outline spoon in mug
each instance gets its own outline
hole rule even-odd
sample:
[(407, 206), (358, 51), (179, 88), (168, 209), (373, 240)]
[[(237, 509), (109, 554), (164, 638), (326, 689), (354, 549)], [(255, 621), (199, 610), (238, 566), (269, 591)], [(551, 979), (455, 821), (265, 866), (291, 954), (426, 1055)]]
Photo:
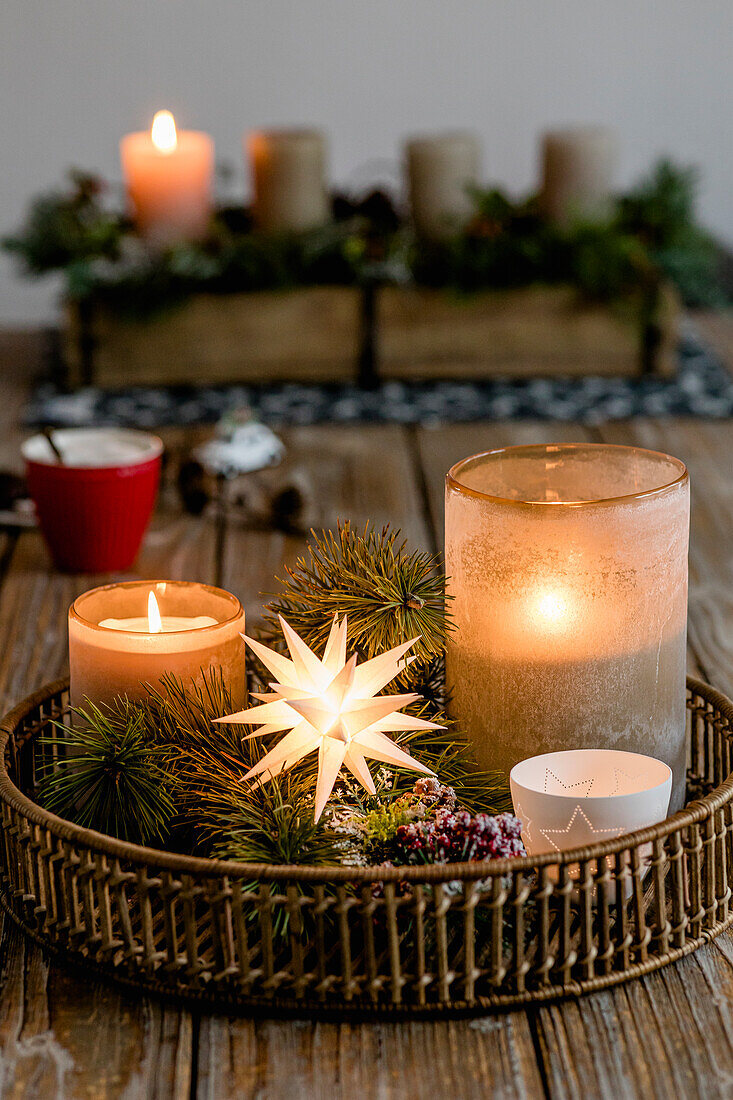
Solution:
[(59, 464), (64, 465), (65, 463), (64, 457), (53, 437), (53, 430), (49, 427), (42, 428), (42, 433), (47, 440), (52, 451)]

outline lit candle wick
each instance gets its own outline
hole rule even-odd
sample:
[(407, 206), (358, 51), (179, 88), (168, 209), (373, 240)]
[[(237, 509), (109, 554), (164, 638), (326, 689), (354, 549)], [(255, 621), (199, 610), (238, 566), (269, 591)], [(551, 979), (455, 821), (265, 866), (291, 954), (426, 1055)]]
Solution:
[(148, 599), (148, 633), (160, 633), (162, 629), (162, 623), (158, 604), (154, 593), (151, 589)]

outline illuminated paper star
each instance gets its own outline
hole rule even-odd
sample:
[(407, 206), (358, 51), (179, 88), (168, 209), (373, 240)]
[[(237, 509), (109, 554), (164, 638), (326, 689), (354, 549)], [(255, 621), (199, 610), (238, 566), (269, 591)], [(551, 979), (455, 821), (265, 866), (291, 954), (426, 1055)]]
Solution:
[(387, 695), (377, 694), (413, 660), (404, 656), (418, 639), (413, 639), (358, 666), (356, 654), (346, 661), (347, 616), (339, 622), (335, 619), (321, 660), (280, 616), (280, 622), (292, 660), (243, 635), (244, 639), (277, 680), (269, 685), (272, 693), (254, 695), (262, 704), (215, 721), (261, 726), (247, 738), (289, 731), (244, 777), (246, 781), (264, 775), (264, 783), (317, 749), (319, 754), (315, 804), (315, 821), (319, 819), (343, 764), (366, 790), (375, 795), (375, 786), (365, 757), (431, 775), (435, 774), (395, 744), (385, 733), (439, 729), (437, 724), (398, 711), (421, 697), (417, 694)]

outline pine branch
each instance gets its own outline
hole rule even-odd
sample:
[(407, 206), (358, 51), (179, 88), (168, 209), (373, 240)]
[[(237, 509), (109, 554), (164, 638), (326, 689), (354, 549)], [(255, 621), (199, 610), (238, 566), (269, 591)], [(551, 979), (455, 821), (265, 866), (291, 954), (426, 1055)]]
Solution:
[(282, 649), (283, 641), (278, 615), (282, 615), (310, 647), (318, 651), (324, 648), (335, 614), (348, 616), (350, 646), (363, 659), (368, 659), (419, 635), (413, 651), (416, 658), (411, 675), (443, 653), (446, 632), (450, 627), (446, 605), (445, 584), (436, 556), (420, 551), (408, 552), (406, 541), (400, 541), (400, 531), (385, 527), (379, 532), (366, 526), (363, 533), (356, 533), (348, 522), (338, 524), (337, 531), (312, 532), (308, 558), (301, 556), (285, 578), (277, 578), (284, 588), (266, 605), (262, 638), (269, 646)]
[[(63, 732), (63, 741), (67, 754), (46, 770), (39, 786), (39, 801), (49, 810), (86, 828), (91, 828), (125, 841), (144, 844), (165, 839), (175, 812), (171, 791), (173, 780), (167, 765), (166, 750), (151, 739), (147, 709), (123, 697), (104, 707), (98, 707), (88, 701), (88, 709), (78, 708), (72, 712), (74, 719), (72, 729), (55, 722)], [(58, 740), (48, 738), (43, 743), (58, 745)]]
[[(314, 650), (324, 647), (334, 614), (348, 614), (350, 647), (366, 660), (422, 633), (414, 651), (418, 657), (385, 691), (401, 688), (420, 693), (424, 701), (407, 709), (414, 714), (447, 725), (446, 732), (415, 732), (395, 738), (420, 761), (433, 769), (443, 782), (454, 787), (462, 803), (475, 812), (497, 813), (512, 807), (503, 773), (479, 771), (466, 742), (453, 728), (446, 715), (444, 651), (446, 630), (451, 626), (446, 608), (445, 585), (436, 556), (408, 551), (406, 541), (399, 541), (400, 532), (384, 528), (379, 534), (367, 526), (362, 534), (355, 533), (348, 522), (338, 525), (337, 532), (325, 531), (309, 544), (309, 560), (301, 557), (283, 582), (285, 590), (267, 605), (263, 634), (268, 646), (284, 648), (278, 614), (282, 615)], [(412, 788), (414, 773), (397, 769), (394, 792), (399, 793)], [(302, 763), (303, 775), (314, 775), (316, 766), (314, 757)]]
[(162, 690), (153, 693), (152, 705), (159, 738), (166, 749), (175, 777), (175, 793), (182, 823), (190, 827), (200, 848), (208, 853), (249, 862), (291, 863), (336, 863), (339, 857), (331, 833), (323, 824), (313, 825), (313, 768), (299, 768), (264, 783), (245, 782), (243, 776), (264, 754), (265, 748), (258, 738), (243, 740), (241, 726), (211, 721), (233, 711), (233, 702), (219, 669), (202, 675), (202, 686), (188, 687), (171, 675), (163, 677)]
[[(330, 827), (328, 814), (318, 823), (312, 822), (317, 755), (312, 754), (291, 770), (264, 783), (244, 781), (244, 775), (271, 747), (267, 738), (242, 739), (242, 727), (212, 721), (235, 709), (220, 670), (203, 673), (201, 685), (187, 686), (172, 676), (164, 677), (160, 689), (152, 689), (150, 702), (134, 704), (121, 698), (112, 707), (78, 710), (74, 729), (62, 727), (70, 755), (57, 762), (41, 784), (41, 801), (47, 808), (82, 825), (123, 839), (143, 843), (166, 837), (174, 824), (176, 842), (204, 853), (251, 862), (328, 865), (343, 862), (347, 841)], [(477, 771), (464, 741), (450, 728), (443, 732), (411, 732), (395, 739), (454, 788), (461, 804), (476, 812), (499, 812), (508, 806), (508, 794), (496, 774)], [(442, 720), (441, 658), (434, 658), (426, 666), (412, 665), (408, 673), (434, 685), (435, 697), (412, 709), (414, 713)], [(391, 790), (379, 783), (380, 797), (366, 801), (378, 810), (414, 786), (414, 773), (395, 769)]]

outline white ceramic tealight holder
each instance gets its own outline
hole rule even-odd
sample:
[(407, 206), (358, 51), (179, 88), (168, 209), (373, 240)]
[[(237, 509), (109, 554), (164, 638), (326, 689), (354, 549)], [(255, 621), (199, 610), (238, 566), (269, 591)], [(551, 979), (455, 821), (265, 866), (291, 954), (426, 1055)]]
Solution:
[[(630, 752), (601, 749), (581, 749), (544, 754), (521, 761), (510, 772), (510, 786), (515, 813), (522, 823), (522, 837), (528, 855), (556, 852), (597, 844), (657, 823), (666, 817), (671, 793), (672, 773), (667, 764), (652, 757)], [(576, 877), (577, 869), (570, 868), (571, 877)]]

